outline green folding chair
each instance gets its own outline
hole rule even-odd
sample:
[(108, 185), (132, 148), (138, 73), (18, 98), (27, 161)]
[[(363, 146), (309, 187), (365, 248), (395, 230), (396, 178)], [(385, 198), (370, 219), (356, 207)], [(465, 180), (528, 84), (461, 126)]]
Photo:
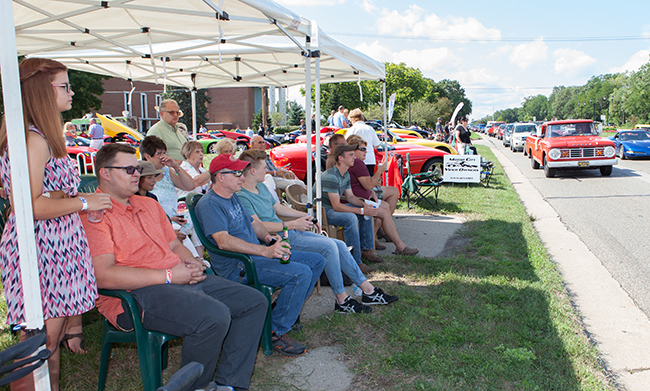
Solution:
[(98, 391), (103, 391), (105, 387), (109, 360), (111, 351), (111, 345), (115, 343), (137, 343), (139, 362), (144, 391), (155, 391), (162, 386), (162, 371), (167, 367), (168, 349), (168, 342), (179, 337), (164, 333), (145, 329), (141, 322), (136, 302), (131, 294), (124, 290), (111, 290), (99, 289), (99, 294), (121, 299), (126, 305), (128, 315), (134, 327), (132, 331), (123, 331), (116, 328), (104, 317), (102, 333), (102, 344), (98, 387)]
[(79, 186), (78, 187), (78, 191), (84, 193), (94, 193), (98, 185), (97, 178), (95, 175), (81, 175), (81, 182)]
[(269, 302), (269, 308), (267, 312), (267, 317), (263, 329), (261, 339), (263, 352), (266, 356), (273, 354), (272, 337), (272, 296), (274, 292), (280, 288), (259, 283), (254, 262), (250, 255), (222, 250), (212, 242), (207, 239), (196, 217), (195, 210), (195, 206), (203, 195), (194, 192), (188, 194), (185, 201), (192, 220), (194, 224), (195, 231), (204, 247), (210, 252), (222, 256), (236, 259), (244, 263), (248, 285), (252, 287), (264, 294)]
[[(442, 184), (442, 178), (439, 172), (431, 171), (413, 174), (411, 173), (410, 156), (407, 152), (407, 176), (404, 180), (402, 185), (403, 195), (407, 200), (407, 208), (410, 209), (414, 206), (421, 200), (426, 201), (432, 208), (436, 208), (438, 205), (438, 195), (439, 189)], [(435, 205), (429, 201), (428, 197), (433, 191), (435, 198)]]

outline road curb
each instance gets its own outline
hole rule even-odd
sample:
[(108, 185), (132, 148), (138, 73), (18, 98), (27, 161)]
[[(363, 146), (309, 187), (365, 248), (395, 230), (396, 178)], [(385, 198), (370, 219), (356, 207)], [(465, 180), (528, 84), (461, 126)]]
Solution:
[[(606, 367), (612, 374), (619, 385), (630, 391), (644, 391), (650, 389), (650, 322), (646, 316), (638, 307), (602, 263), (575, 234), (567, 229), (555, 211), (544, 199), (534, 186), (512, 162), (509, 158), (496, 148), (492, 148), (493, 153), (503, 167), (506, 174), (511, 181), (529, 215), (535, 219), (533, 225), (564, 279), (566, 286), (588, 332), (598, 348)], [(492, 140), (483, 139), (493, 144)]]

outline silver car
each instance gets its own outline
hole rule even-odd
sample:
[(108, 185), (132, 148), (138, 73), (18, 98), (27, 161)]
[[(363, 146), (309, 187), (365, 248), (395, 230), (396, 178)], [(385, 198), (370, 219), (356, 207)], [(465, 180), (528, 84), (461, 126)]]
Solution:
[(525, 146), (526, 142), (526, 138), (530, 135), (536, 132), (536, 125), (533, 123), (519, 123), (514, 126), (511, 134), (510, 145), (510, 149), (514, 152), (524, 151)]
[(503, 134), (502, 143), (503, 141), (503, 146), (508, 147), (510, 146), (510, 141), (513, 128), (516, 125), (513, 123), (509, 124), (507, 124), (504, 130)]

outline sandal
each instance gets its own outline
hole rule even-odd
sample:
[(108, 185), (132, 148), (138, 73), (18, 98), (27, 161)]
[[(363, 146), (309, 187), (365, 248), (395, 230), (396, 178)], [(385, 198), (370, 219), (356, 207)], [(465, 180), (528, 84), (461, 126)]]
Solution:
[[(85, 353), (85, 342), (83, 333), (77, 333), (75, 334), (66, 334), (64, 335), (62, 341), (61, 339), (60, 345), (66, 349), (70, 352), (74, 354), (81, 354)], [(79, 348), (80, 348), (82, 352), (76, 352), (71, 349), (69, 344), (69, 340), (74, 339), (77, 338), (81, 340), (79, 344)]]

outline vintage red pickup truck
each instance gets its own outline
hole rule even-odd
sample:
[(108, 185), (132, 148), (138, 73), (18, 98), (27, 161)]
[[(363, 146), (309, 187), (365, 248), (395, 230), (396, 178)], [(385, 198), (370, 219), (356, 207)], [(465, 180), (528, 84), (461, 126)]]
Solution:
[(596, 126), (592, 120), (564, 120), (547, 122), (538, 127), (537, 132), (527, 137), (524, 153), (530, 157), (532, 169), (537, 169), (543, 166), (546, 177), (554, 177), (557, 169), (599, 169), (602, 176), (607, 176), (611, 174), (613, 165), (617, 164), (614, 142), (599, 136), (601, 129), (601, 125)]

